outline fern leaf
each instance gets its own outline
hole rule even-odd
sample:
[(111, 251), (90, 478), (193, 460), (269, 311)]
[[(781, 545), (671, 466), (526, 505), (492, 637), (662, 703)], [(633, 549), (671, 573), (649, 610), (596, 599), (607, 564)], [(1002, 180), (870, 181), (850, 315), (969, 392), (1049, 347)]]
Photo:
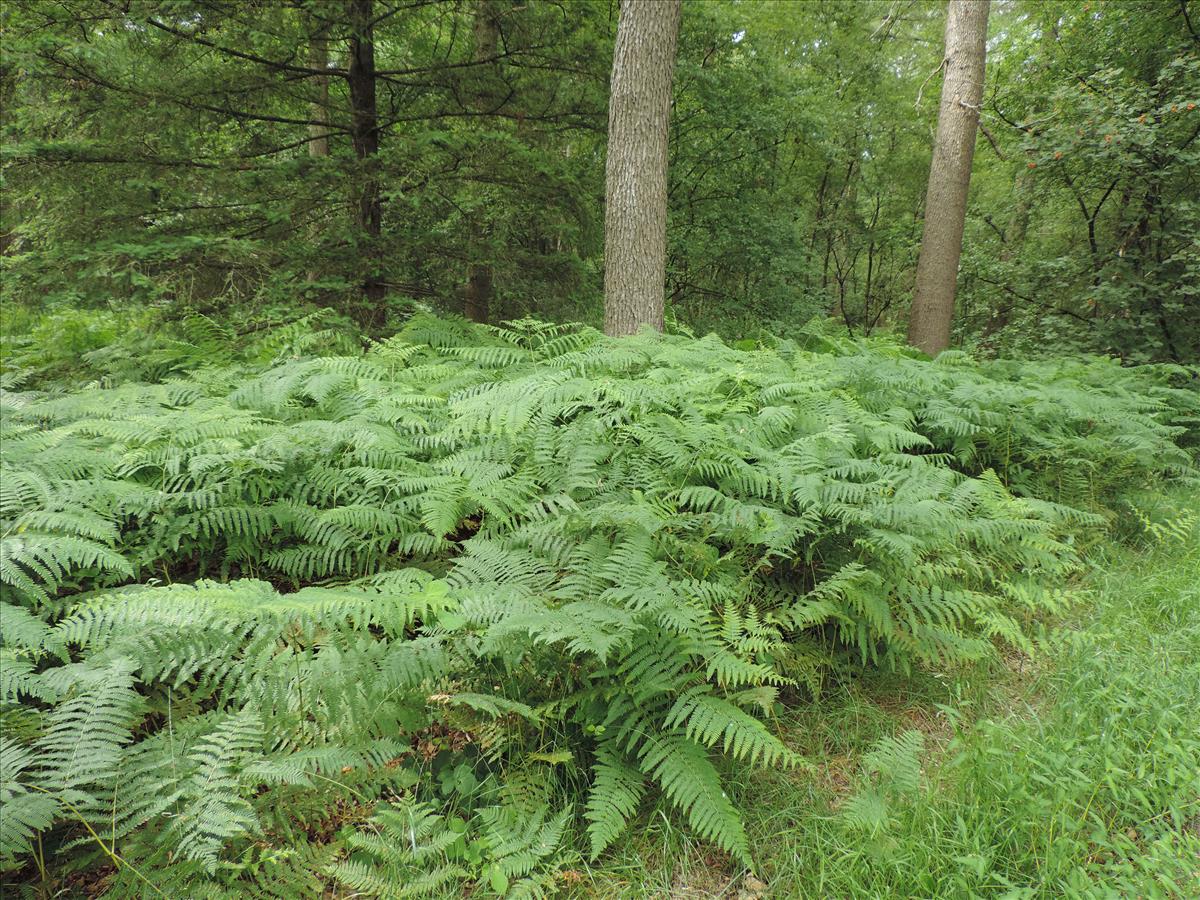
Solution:
[(0, 808), (4, 809), (0, 817), (0, 871), (14, 867), (19, 856), (30, 851), (30, 841), (34, 835), (50, 827), (59, 811), (59, 804), (53, 796), (33, 791), (20, 777), (34, 766), (34, 756), (31, 751), (0, 735)]
[(585, 817), (589, 821), (588, 831), (592, 859), (597, 858), (623, 831), (628, 821), (636, 811), (643, 795), (645, 786), (645, 776), (623, 758), (615, 748), (603, 746), (597, 750), (593, 767), (594, 777), (588, 796)]

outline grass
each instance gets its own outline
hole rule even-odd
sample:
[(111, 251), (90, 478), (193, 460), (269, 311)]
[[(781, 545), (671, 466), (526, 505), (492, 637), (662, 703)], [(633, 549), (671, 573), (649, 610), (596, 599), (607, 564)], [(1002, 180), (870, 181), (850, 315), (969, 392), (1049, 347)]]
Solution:
[(868, 898), (1200, 898), (1200, 525), (1200, 497), (1193, 492), (1163, 496), (1122, 543), (1105, 542), (1088, 553), (1089, 568), (1074, 589), (1076, 602), (1065, 619), (1045, 629), (1034, 657), (1008, 657), (982, 669), (902, 679), (879, 676), (847, 681), (820, 701), (788, 712), (782, 724), (792, 746), (816, 761), (812, 770), (758, 772), (739, 787), (758, 870), (752, 875), (739, 871), (711, 849), (691, 841), (657, 809), (588, 879), (585, 897)]

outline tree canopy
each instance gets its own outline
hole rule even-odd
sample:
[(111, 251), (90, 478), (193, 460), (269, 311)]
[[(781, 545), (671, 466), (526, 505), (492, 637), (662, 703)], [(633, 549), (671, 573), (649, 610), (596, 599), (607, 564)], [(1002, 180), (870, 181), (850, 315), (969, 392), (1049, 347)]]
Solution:
[[(377, 153), (356, 154), (350, 68), (354, 22), (345, 4), (31, 0), (4, 5), (4, 298), (13, 303), (93, 305), (135, 301), (199, 311), (232, 308), (267, 310), (300, 303), (332, 307), (376, 326), (411, 314), (412, 304), (461, 313), (471, 266), (489, 266), (495, 298), (492, 322), (524, 315), (600, 321), (603, 279), (603, 184), (609, 72), (618, 8), (607, 0), (490, 4), (496, 45), (477, 53), (478, 6), (464, 1), (372, 4)], [(679, 37), (670, 129), (667, 319), (740, 339), (832, 315), (851, 335), (904, 326), (913, 286), (940, 81), (942, 6), (902, 2), (822, 3), (687, 3)], [(995, 350), (1085, 349), (1140, 360), (1195, 358), (1196, 329), (1200, 67), (1195, 12), (1176, 0), (1077, 2), (998, 3), (991, 19), (985, 90), (967, 219), (953, 344)], [(377, 184), (382, 218), (378, 236), (363, 232), (354, 209), (366, 183)], [(359, 296), (365, 270), (388, 296), (383, 309)], [(312, 153), (314, 131), (328, 133), (328, 156)]]

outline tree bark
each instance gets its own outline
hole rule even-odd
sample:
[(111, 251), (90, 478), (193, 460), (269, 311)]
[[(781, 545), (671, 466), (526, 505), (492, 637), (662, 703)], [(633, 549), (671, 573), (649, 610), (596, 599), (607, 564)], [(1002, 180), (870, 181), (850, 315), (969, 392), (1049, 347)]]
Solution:
[[(308, 126), (310, 138), (308, 149), (310, 157), (318, 158), (329, 156), (328, 114), (329, 94), (329, 75), (314, 76), (316, 88), (316, 98), (311, 105), (311, 117), (315, 123)], [(317, 25), (310, 39), (309, 52), (309, 66), (314, 69), (327, 70), (329, 58), (327, 34), (323, 25)]]
[(605, 241), (605, 332), (610, 335), (630, 335), (646, 324), (661, 331), (664, 323), (668, 150), (672, 79), (682, 0), (623, 0), (620, 7), (611, 78), (606, 184)]
[[(493, 269), (489, 262), (476, 261), (469, 266), (465, 291), (464, 315), (469, 321), (486, 324), (489, 320), (490, 308), (493, 291)], [(499, 24), (495, 0), (478, 0), (475, 11), (474, 24), (474, 61), (481, 62), (495, 58), (497, 50), (499, 37)], [(495, 63), (479, 74), (480, 82), (476, 89), (475, 106), (478, 111), (485, 111), (491, 102), (490, 84)], [(470, 225), (470, 237), (475, 253), (479, 252), (487, 230), (487, 223), (482, 221), (479, 212), (474, 212)]]
[[(330, 153), (329, 116), (329, 74), (313, 76), (315, 97), (310, 104), (310, 117), (312, 121), (308, 126), (309, 140), (307, 147), (309, 156), (314, 159), (327, 158)], [(310, 16), (311, 33), (309, 41), (309, 55), (308, 60), (310, 68), (327, 72), (329, 62), (328, 25)], [(306, 272), (306, 280), (310, 282), (318, 281), (321, 273), (314, 267)]]
[(932, 356), (949, 347), (971, 169), (983, 89), (989, 0), (950, 0), (945, 33), (945, 74), (925, 207), (925, 218), (907, 341)]
[(474, 264), (470, 268), (465, 289), (465, 296), (464, 315), (469, 321), (486, 324), (489, 316), (489, 304), (493, 289), (493, 275), (491, 266), (484, 264)]
[(359, 228), (362, 243), (360, 258), (365, 269), (362, 282), (363, 306), (357, 318), (366, 325), (380, 322), (383, 316), (382, 301), (386, 290), (382, 277), (381, 234), (382, 211), (377, 159), (379, 148), (373, 27), (373, 0), (348, 0), (348, 17), (351, 31), (349, 61), (347, 76), (351, 108), (351, 140), (360, 165), (356, 222)]

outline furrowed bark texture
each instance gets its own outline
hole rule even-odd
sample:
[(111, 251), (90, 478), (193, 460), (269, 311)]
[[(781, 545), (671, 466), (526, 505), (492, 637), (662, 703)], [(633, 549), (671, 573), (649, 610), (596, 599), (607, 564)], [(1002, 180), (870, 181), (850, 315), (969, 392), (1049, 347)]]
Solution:
[(944, 81), (925, 206), (925, 218), (908, 333), (908, 342), (932, 356), (949, 347), (969, 185), (984, 80), (988, 0), (950, 0), (945, 33)]
[(605, 239), (605, 332), (610, 335), (628, 335), (647, 325), (663, 330), (666, 259), (668, 136), (675, 51), (682, 7), (681, 0), (622, 0), (611, 77), (606, 184)]

